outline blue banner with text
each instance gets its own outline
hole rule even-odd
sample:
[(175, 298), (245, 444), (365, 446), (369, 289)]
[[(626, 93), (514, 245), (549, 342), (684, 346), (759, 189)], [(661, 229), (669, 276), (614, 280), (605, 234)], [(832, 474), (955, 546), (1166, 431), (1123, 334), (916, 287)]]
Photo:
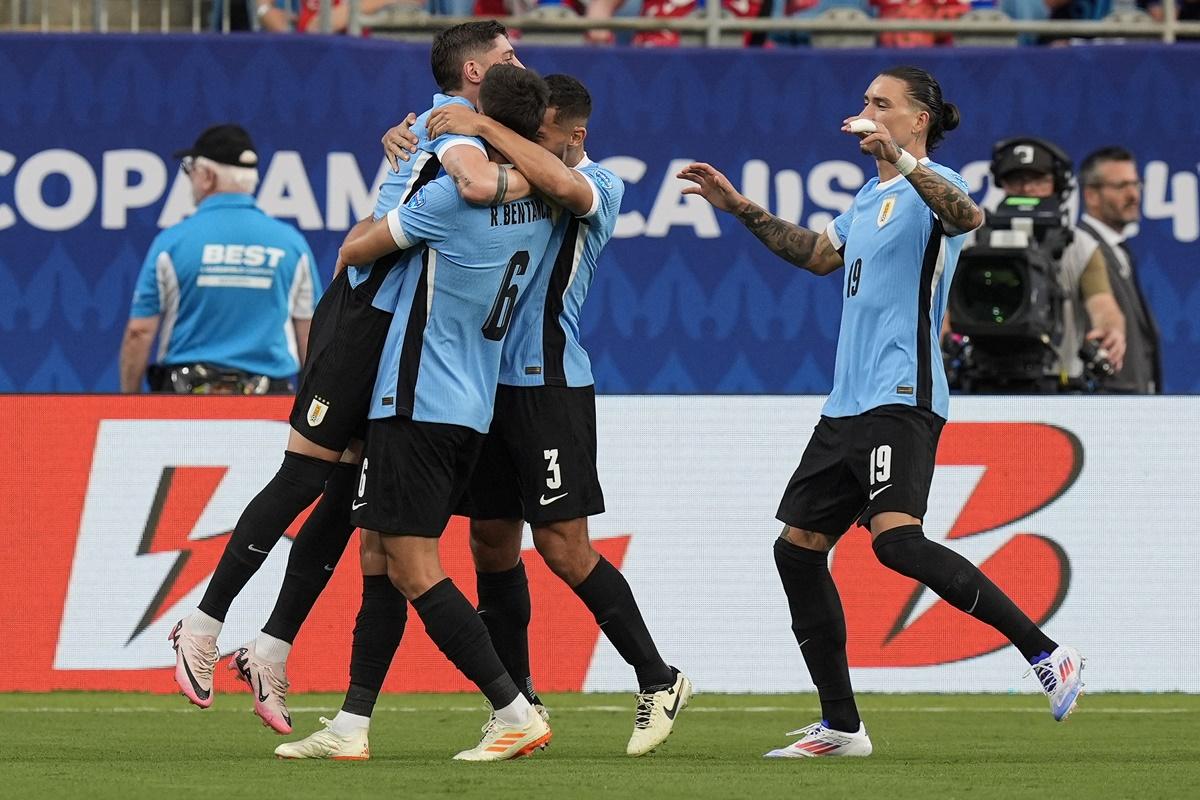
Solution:
[[(1200, 256), (1200, 180), (1195, 133), (1200, 126), (1200, 49), (1193, 46), (1099, 46), (1012, 50), (866, 51), (629, 50), (520, 47), (522, 61), (542, 73), (565, 72), (581, 78), (594, 97), (587, 152), (623, 177), (627, 190), (615, 236), (601, 259), (581, 329), (601, 393), (826, 393), (830, 386), (841, 304), (839, 280), (802, 273), (770, 254), (737, 221), (682, 193), (674, 174), (692, 159), (713, 163), (741, 190), (786, 219), (819, 230), (846, 207), (875, 166), (838, 127), (861, 108), (863, 91), (879, 70), (906, 60), (932, 70), (964, 119), (933, 157), (964, 174), (976, 199), (989, 204), (999, 197), (986, 172), (993, 141), (1017, 134), (1041, 135), (1061, 145), (1077, 160), (1096, 147), (1117, 143), (1136, 152), (1144, 185), (1140, 231), (1132, 241), (1144, 290), (1162, 328), (1166, 391), (1200, 393)], [(192, 211), (189, 185), (169, 156), (210, 124), (235, 120), (249, 130), (261, 151), (259, 206), (302, 229), (328, 281), (344, 231), (369, 212), (384, 167), (379, 137), (409, 110), (423, 111), (435, 90), (426, 45), (325, 37), (52, 35), (0, 37), (0, 392), (106, 392), (118, 389), (117, 358), (137, 272), (153, 236)]]

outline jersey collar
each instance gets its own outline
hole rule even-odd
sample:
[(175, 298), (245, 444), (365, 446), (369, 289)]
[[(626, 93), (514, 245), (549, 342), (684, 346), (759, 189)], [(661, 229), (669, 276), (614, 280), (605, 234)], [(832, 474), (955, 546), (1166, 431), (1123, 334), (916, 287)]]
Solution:
[(590, 160), (585, 150), (580, 161), (573, 168), (577, 170), (580, 170), (594, 163)]
[(205, 198), (197, 207), (197, 212), (218, 208), (241, 207), (253, 207), (255, 203), (254, 197), (248, 194), (240, 193), (218, 193)]

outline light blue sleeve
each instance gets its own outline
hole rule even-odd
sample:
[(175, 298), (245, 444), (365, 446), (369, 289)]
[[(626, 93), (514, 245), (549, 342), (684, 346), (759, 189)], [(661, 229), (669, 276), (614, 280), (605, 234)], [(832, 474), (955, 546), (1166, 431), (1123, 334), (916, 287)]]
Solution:
[[(458, 212), (463, 201), (449, 178), (441, 178), (421, 188), (408, 203), (389, 213), (389, 221), (398, 245), (404, 248), (422, 242), (435, 244), (445, 241), (456, 228)], [(399, 232), (393, 223), (398, 222)]]
[(620, 211), (620, 207), (624, 193), (625, 187), (620, 178), (610, 171), (603, 169), (581, 171), (593, 188), (594, 197), (593, 206), (587, 213), (580, 216), (584, 219), (598, 219), (602, 225), (606, 225), (615, 220)]
[(136, 281), (130, 316), (132, 318), (142, 318), (154, 316), (161, 313), (162, 300), (159, 286), (157, 264), (159, 256), (165, 249), (161, 233), (153, 242), (148, 251)]
[(842, 251), (846, 245), (846, 240), (855, 217), (854, 205), (852, 203), (851, 207), (831, 221), (826, 229), (826, 234), (837, 251)]

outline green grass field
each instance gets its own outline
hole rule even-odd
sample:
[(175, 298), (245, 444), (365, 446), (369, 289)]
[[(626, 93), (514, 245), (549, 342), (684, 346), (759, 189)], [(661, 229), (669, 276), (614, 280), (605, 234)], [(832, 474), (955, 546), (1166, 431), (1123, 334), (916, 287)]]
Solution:
[[(372, 760), (362, 763), (275, 761), (271, 750), (281, 739), (262, 727), (249, 711), (249, 695), (221, 695), (208, 711), (193, 709), (180, 697), (106, 693), (0, 694), (0, 797), (226, 798), (500, 797), (801, 797), (805, 789), (820, 792), (821, 798), (1066, 798), (1195, 797), (1200, 788), (1200, 697), (1179, 695), (1088, 695), (1068, 723), (1054, 724), (1040, 696), (863, 695), (859, 701), (876, 749), (871, 759), (765, 761), (760, 754), (789, 740), (783, 734), (815, 719), (814, 695), (698, 695), (680, 718), (674, 735), (656, 754), (635, 761), (622, 754), (632, 723), (632, 695), (547, 695), (556, 738), (550, 748), (528, 759), (500, 764), (464, 764), (449, 760), (456, 751), (475, 743), (485, 714), (475, 695), (389, 695), (381, 699), (371, 730)], [(291, 701), (298, 735), (315, 731), (319, 714), (331, 715), (340, 697), (302, 694)]]

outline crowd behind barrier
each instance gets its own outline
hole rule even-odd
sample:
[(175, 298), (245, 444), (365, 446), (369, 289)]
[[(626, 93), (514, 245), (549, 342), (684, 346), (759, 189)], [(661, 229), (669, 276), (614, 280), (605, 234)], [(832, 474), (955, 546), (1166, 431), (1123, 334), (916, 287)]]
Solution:
[(1167, 42), (1200, 36), (1200, 0), (718, 0), (469, 0), (91, 0), (6, 0), (9, 12), (0, 14), (12, 30), (177, 31), (340, 33), (406, 38), (471, 17), (500, 17), (535, 40), (543, 43), (669, 47), (688, 45), (772, 47), (807, 46), (842, 47), (875, 46), (903, 48), (954, 45), (1069, 44), (1151, 38)]

